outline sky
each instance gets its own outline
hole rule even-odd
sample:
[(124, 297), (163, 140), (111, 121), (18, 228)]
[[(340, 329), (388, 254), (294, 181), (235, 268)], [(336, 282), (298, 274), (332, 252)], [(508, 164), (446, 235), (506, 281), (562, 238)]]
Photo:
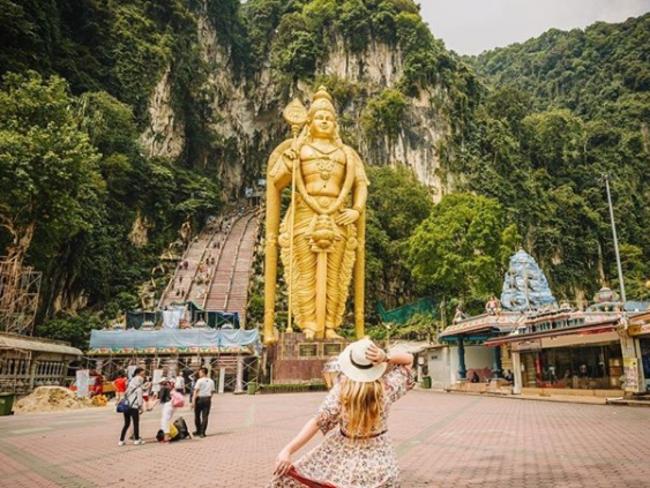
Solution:
[(460, 54), (477, 54), (485, 50), (527, 40), (532, 37), (536, 37), (552, 27), (564, 30), (575, 28), (583, 28), (597, 21), (620, 22), (630, 17), (637, 16), (650, 11), (650, 0), (419, 0), (422, 15), (436, 37), (443, 39), (447, 48), (452, 49)]

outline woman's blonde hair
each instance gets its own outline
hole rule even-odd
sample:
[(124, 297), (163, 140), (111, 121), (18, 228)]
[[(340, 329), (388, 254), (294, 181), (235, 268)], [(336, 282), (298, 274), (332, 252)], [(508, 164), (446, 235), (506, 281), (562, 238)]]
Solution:
[(341, 390), (340, 399), (344, 415), (348, 421), (347, 434), (356, 437), (365, 437), (370, 435), (375, 432), (378, 428), (383, 408), (384, 388), (383, 384), (380, 379), (372, 382), (357, 382), (346, 378), (341, 385)]

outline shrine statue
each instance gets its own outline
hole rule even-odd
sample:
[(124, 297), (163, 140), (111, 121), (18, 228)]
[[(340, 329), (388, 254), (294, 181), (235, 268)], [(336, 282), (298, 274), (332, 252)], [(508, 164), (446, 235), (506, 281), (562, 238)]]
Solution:
[[(278, 246), (289, 293), (289, 318), (288, 331), (292, 331), (292, 317), (308, 339), (319, 338), (338, 338), (337, 330), (342, 324), (351, 281), (354, 277), (355, 330), (358, 337), (363, 337), (364, 319), (364, 274), (365, 210), (368, 182), (361, 159), (353, 149), (342, 142), (339, 135), (336, 112), (331, 97), (323, 86), (314, 95), (308, 112), (298, 100), (294, 100), (284, 111), (284, 117), (292, 126), (293, 136), (276, 147), (269, 158), (267, 180), (264, 341), (268, 343), (275, 341), (275, 304)], [(281, 192), (287, 188), (291, 189), (291, 204), (280, 222)]]

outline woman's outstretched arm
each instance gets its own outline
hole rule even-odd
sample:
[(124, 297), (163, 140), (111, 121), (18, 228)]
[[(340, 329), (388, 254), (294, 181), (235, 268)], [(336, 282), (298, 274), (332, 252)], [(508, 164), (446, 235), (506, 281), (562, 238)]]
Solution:
[(316, 417), (313, 417), (306, 423), (296, 437), (281, 450), (276, 459), (276, 464), (274, 474), (280, 476), (284, 475), (291, 467), (291, 455), (300, 450), (304, 445), (308, 443), (319, 430), (319, 428)]

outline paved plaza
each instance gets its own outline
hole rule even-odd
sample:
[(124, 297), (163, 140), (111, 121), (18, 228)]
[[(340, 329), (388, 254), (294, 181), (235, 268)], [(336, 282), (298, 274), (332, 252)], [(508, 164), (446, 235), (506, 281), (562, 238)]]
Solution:
[[(414, 391), (395, 404), (390, 423), (390, 433), (398, 454), (404, 487), (650, 487), (650, 408), (582, 405)], [(0, 486), (17, 488), (48, 487), (263, 487), (269, 480), (275, 455), (317, 408), (325, 393), (224, 396), (215, 397), (207, 438), (160, 445), (152, 440), (159, 423), (159, 410), (145, 414), (140, 428), (149, 442), (143, 446), (116, 446), (123, 418), (111, 408), (6, 417), (0, 417)], [(191, 421), (192, 413), (184, 408), (180, 413)]]

